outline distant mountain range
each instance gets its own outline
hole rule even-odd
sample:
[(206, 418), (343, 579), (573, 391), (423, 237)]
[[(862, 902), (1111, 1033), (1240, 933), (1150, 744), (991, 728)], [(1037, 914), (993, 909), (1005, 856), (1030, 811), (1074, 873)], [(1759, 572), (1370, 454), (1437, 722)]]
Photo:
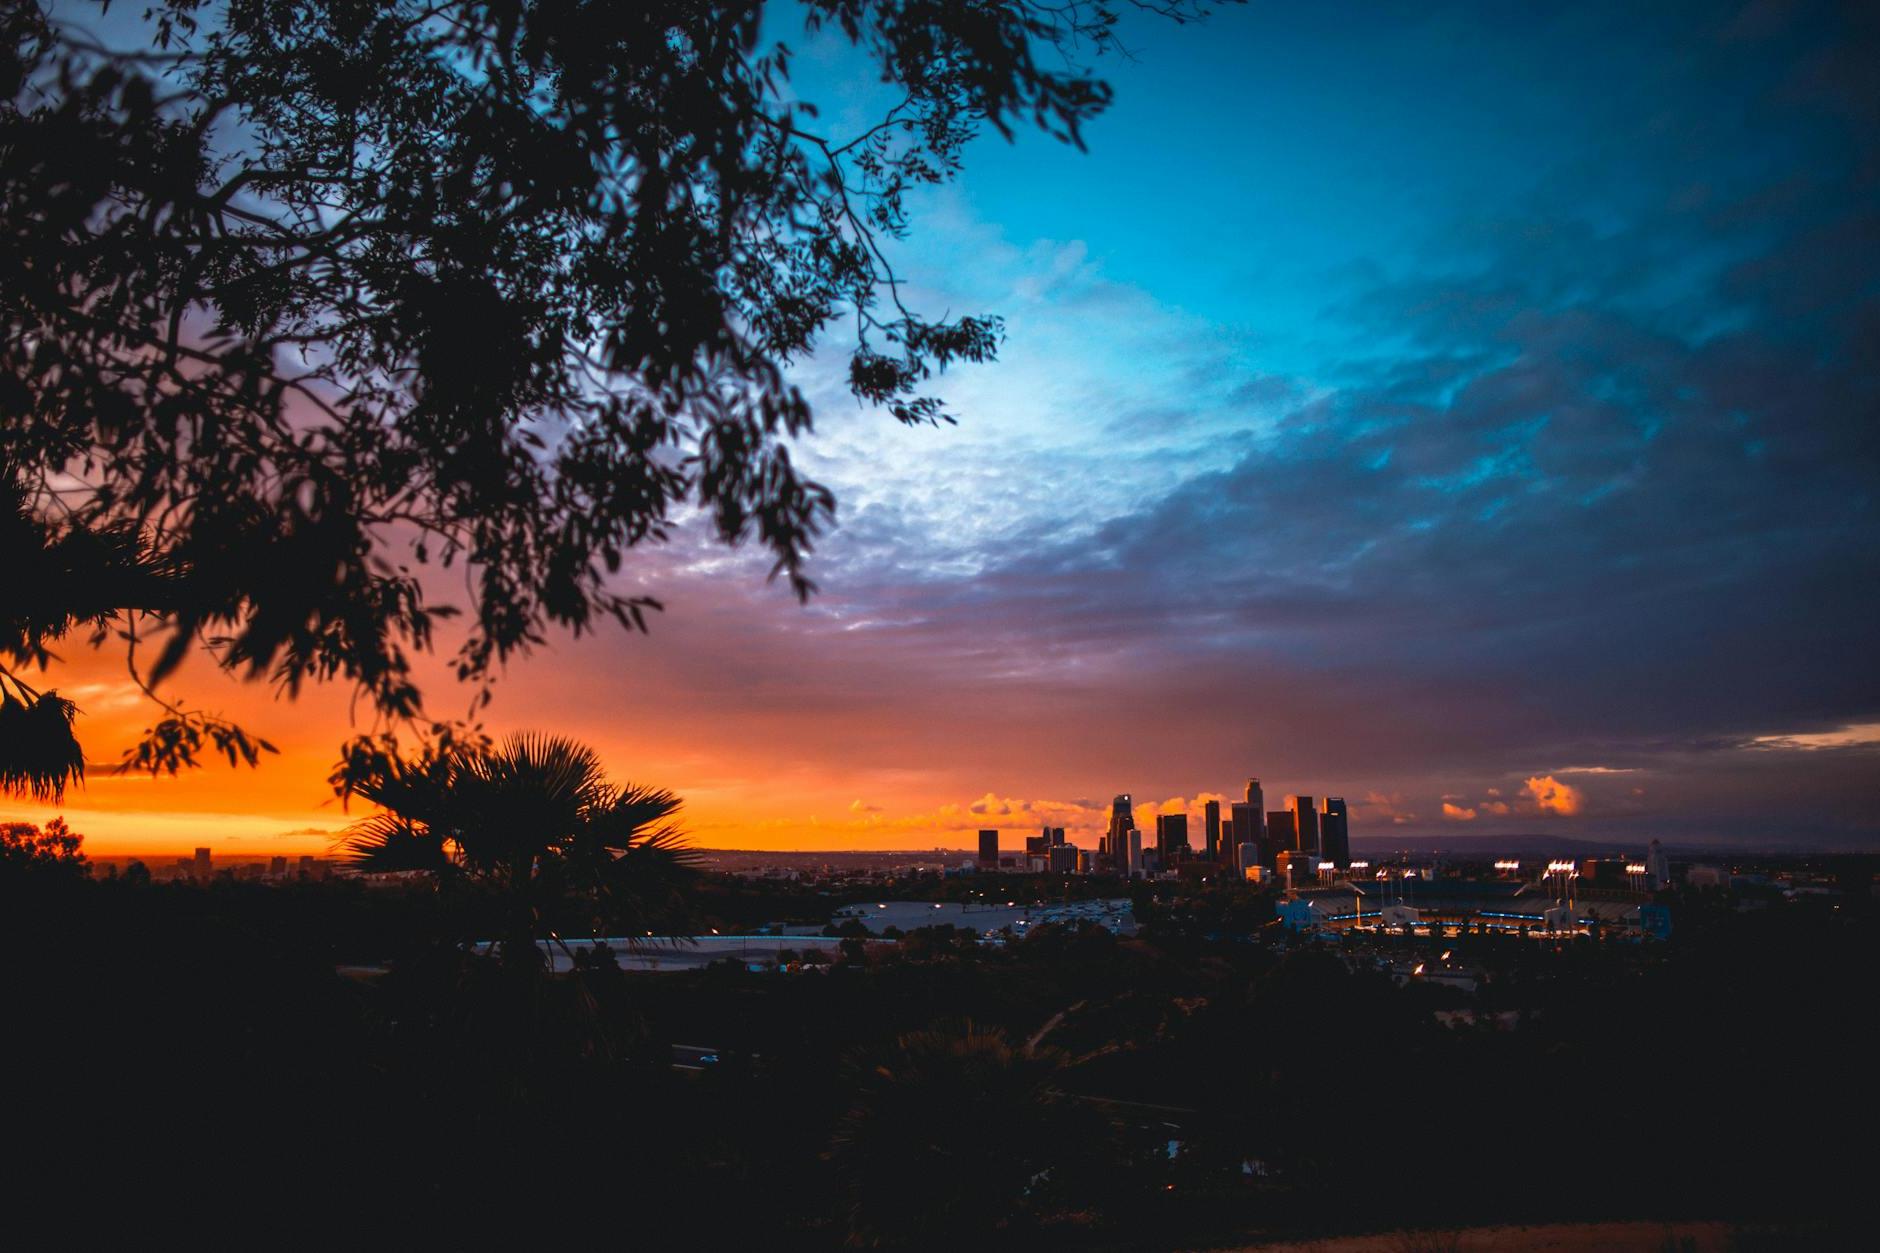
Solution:
[[(1629, 856), (1642, 855), (1650, 842), (1642, 840), (1573, 838), (1545, 833), (1481, 834), (1445, 834), (1436, 835), (1354, 835), (1351, 840), (1354, 852), (1373, 854), (1409, 850), (1421, 854), (1444, 853), (1469, 857), (1502, 856), (1533, 859), (1557, 856), (1579, 858), (1618, 855)], [(1665, 844), (1666, 852), (1676, 851), (1675, 846)]]

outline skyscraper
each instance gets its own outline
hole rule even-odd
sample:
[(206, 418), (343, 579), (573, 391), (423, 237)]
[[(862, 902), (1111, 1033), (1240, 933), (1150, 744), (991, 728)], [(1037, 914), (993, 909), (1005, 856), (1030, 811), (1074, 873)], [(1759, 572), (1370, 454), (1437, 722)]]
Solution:
[(1231, 831), (1226, 841), (1236, 848), (1243, 844), (1252, 844), (1262, 849), (1264, 854), (1266, 825), (1261, 814), (1250, 803), (1236, 802), (1231, 805)]
[(999, 832), (995, 829), (981, 829), (978, 833), (978, 865), (984, 869), (996, 869), (999, 861)]
[(204, 847), (199, 847), (194, 849), (194, 856), (191, 865), (191, 876), (198, 882), (208, 882), (212, 876), (211, 849)]
[(1262, 862), (1271, 866), (1274, 850), (1265, 819), (1263, 792), (1260, 780), (1251, 776), (1246, 783), (1246, 801), (1233, 803), (1232, 810), (1233, 833), (1231, 842), (1236, 848), (1243, 843), (1252, 843), (1259, 849)]
[(1290, 810), (1269, 811), (1266, 816), (1267, 842), (1263, 847), (1262, 858), (1263, 864), (1276, 866), (1278, 853), (1297, 850), (1298, 844), (1294, 813)]
[[(1112, 812), (1105, 845), (1109, 858), (1109, 869), (1118, 874), (1126, 876), (1131, 873), (1131, 845), (1129, 834), (1135, 830), (1132, 797), (1128, 794), (1119, 794), (1113, 799)], [(1141, 841), (1138, 835), (1137, 844), (1138, 849)]]
[(1288, 797), (1288, 808), (1294, 817), (1295, 840), (1292, 847), (1303, 853), (1318, 853), (1320, 846), (1318, 814), (1314, 802), (1314, 798), (1308, 795)]
[(1231, 853), (1224, 857), (1221, 836), (1221, 806), (1219, 801), (1209, 799), (1204, 806), (1204, 846), (1205, 856), (1210, 860), (1231, 863), (1233, 859)]
[(1156, 815), (1156, 848), (1162, 869), (1172, 869), (1192, 852), (1189, 842), (1186, 813)]
[(1341, 867), (1349, 866), (1350, 852), (1347, 807), (1343, 798), (1327, 796), (1324, 800), (1320, 821), (1320, 851), (1323, 860), (1331, 861)]
[(1038, 835), (1024, 837), (1024, 869), (1033, 872), (1043, 872), (1049, 869), (1051, 844), (1050, 828), (1044, 827)]

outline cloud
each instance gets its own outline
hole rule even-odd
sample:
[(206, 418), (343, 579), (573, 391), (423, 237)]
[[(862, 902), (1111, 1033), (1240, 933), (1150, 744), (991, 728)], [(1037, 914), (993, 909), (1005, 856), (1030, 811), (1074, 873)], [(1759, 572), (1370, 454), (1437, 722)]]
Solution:
[(1831, 749), (1870, 748), (1880, 744), (1880, 721), (1846, 725), (1830, 731), (1757, 736), (1749, 741), (1749, 747), (1760, 749), (1815, 751)]
[(1385, 794), (1377, 792), (1369, 792), (1363, 801), (1352, 807), (1354, 811), (1353, 820), (1359, 827), (1380, 822), (1400, 826), (1415, 823), (1417, 816), (1415, 812), (1406, 808), (1404, 798), (1399, 794)]
[(1473, 821), (1477, 816), (1477, 809), (1472, 807), (1466, 808), (1445, 800), (1442, 805), (1442, 813), (1446, 819), (1458, 821)]
[(881, 812), (883, 807), (879, 805), (865, 803), (862, 799), (858, 798), (850, 802), (850, 811), (857, 814)]
[(128, 709), (144, 705), (147, 699), (140, 688), (130, 680), (110, 682), (85, 682), (60, 689), (59, 694), (77, 703), (83, 711), (94, 714)]
[(999, 797), (989, 792), (969, 806), (970, 813), (985, 816), (1008, 816), (1029, 811), (1031, 803), (1021, 800)]
[(1583, 794), (1577, 789), (1561, 782), (1550, 774), (1527, 778), (1522, 794), (1532, 799), (1538, 813), (1572, 816), (1581, 812), (1584, 801)]
[[(1858, 813), (1848, 782), (1770, 728), (1823, 736), (1880, 714), (1880, 672), (1862, 662), (1880, 605), (1880, 521), (1870, 503), (1880, 461), (1871, 426), (1880, 335), (1878, 254), (1855, 244), (1880, 226), (1863, 182), (1876, 148), (1868, 120), (1823, 129), (1817, 105), (1767, 94), (1806, 54), (1725, 46), (1681, 34), (1690, 79), (1664, 94), (1655, 70), (1614, 65), (1643, 111), (1603, 95), (1519, 188), (1492, 172), (1444, 213), (1410, 215), (1403, 240), (1350, 239), (1287, 350), (1203, 318), (1156, 286), (1187, 278), (1116, 263), (1121, 245), (1007, 238), (957, 189), (935, 202), (922, 269), (951, 308), (1007, 307), (1011, 336), (999, 366), (947, 376), (966, 422), (943, 431), (902, 431), (840, 398), (840, 369), (817, 362), (827, 420), (803, 454), (845, 503), (841, 524), (816, 559), (825, 595), (778, 631), (744, 632), (754, 615), (710, 599), (697, 662), (674, 670), (741, 714), (723, 733), (764, 741), (788, 717), (791, 750), (885, 773), (908, 761), (940, 761), (925, 797), (982, 795), (975, 817), (1019, 821), (1012, 796), (1188, 796), (1258, 772), (1271, 794), (1374, 795), (1353, 823), (1441, 830), (1444, 802), (1482, 818), (1532, 812), (1651, 829), (1686, 819), (1753, 834), (1806, 803)], [(1753, 744), (1773, 767), (1746, 803), (1705, 803)], [(1654, 808), (1620, 806), (1604, 775), (1649, 779)], [(1553, 762), (1544, 797), (1486, 785), (1529, 777), (1535, 762)], [(1428, 778), (1452, 779), (1453, 798), (1433, 796)], [(1103, 801), (1080, 810), (1101, 830)], [(1628, 20), (1599, 5), (1595, 24)]]

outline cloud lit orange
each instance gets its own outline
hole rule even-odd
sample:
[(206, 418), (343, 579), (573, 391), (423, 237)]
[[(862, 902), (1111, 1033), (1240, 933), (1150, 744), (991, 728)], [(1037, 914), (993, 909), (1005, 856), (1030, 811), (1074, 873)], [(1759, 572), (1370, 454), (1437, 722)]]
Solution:
[(1528, 778), (1523, 789), (1524, 794), (1532, 799), (1539, 813), (1571, 816), (1582, 812), (1584, 798), (1580, 790), (1561, 782), (1552, 775), (1541, 775)]

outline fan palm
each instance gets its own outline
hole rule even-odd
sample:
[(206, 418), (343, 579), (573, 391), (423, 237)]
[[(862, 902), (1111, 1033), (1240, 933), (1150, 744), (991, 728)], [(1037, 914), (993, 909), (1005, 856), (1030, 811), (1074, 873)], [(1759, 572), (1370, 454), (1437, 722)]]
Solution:
[(593, 932), (609, 924), (634, 928), (670, 913), (680, 904), (690, 862), (674, 820), (682, 801), (668, 790), (610, 783), (595, 750), (564, 737), (525, 734), (510, 737), (494, 747), (456, 750), (392, 764), (357, 790), (381, 811), (351, 826), (342, 843), (362, 870), (429, 870), (444, 884), (467, 881), (489, 890), (499, 900), (502, 917), (499, 944), (505, 963), (534, 964), (538, 931), (561, 917), (576, 916)]

